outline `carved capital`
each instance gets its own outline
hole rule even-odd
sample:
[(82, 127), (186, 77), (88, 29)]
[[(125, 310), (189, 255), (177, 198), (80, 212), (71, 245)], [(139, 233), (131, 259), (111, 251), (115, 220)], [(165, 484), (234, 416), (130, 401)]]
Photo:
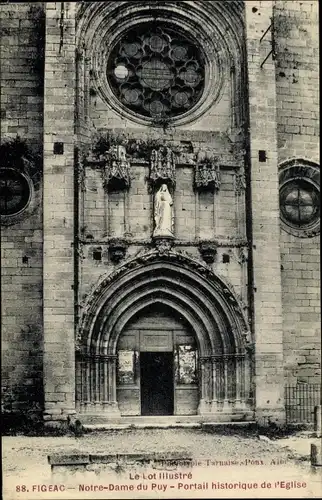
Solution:
[(197, 162), (195, 169), (195, 188), (198, 190), (219, 190), (221, 182), (220, 169), (216, 159), (205, 158)]
[(102, 358), (104, 361), (109, 361), (115, 363), (117, 361), (117, 357), (119, 357), (115, 354), (116, 355), (110, 354), (106, 354), (108, 355), (103, 355)]
[(151, 184), (154, 185), (162, 183), (166, 183), (171, 185), (173, 187), (175, 186), (176, 174), (176, 165), (175, 156), (171, 148), (164, 146), (157, 149), (153, 149), (151, 154), (150, 161), (150, 172), (149, 179)]
[(126, 150), (124, 146), (112, 146), (109, 150), (106, 156), (106, 163), (105, 163), (103, 176), (104, 180), (104, 188), (109, 190), (110, 189), (128, 189), (130, 185), (130, 163), (126, 157)]
[(206, 263), (210, 264), (214, 263), (216, 254), (217, 252), (217, 246), (215, 242), (211, 242), (201, 241), (199, 244), (199, 251), (203, 259)]
[(115, 263), (119, 263), (125, 257), (127, 249), (127, 242), (123, 239), (113, 239), (115, 240), (110, 240), (109, 244), (109, 248), (108, 251), (110, 260)]
[(200, 356), (199, 359), (200, 364), (204, 366), (208, 364), (209, 362), (210, 364), (212, 360), (212, 356), (210, 355), (208, 356)]

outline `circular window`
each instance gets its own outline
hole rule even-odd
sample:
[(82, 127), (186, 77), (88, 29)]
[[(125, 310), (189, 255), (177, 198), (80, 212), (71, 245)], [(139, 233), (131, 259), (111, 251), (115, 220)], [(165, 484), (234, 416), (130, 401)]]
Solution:
[(289, 182), (281, 189), (280, 196), (280, 203), (282, 215), (285, 222), (297, 227), (301, 227), (314, 224), (319, 217), (320, 213), (319, 206), (319, 194), (315, 187), (307, 182), (302, 180), (298, 182)]
[(1, 216), (11, 216), (16, 215), (24, 210), (27, 206), (30, 200), (31, 192), (29, 184), (25, 176), (19, 172), (13, 169), (0, 169), (0, 212)]
[(319, 231), (320, 227), (320, 172), (316, 165), (311, 162), (306, 162), (298, 160), (293, 160), (285, 164), (280, 172), (280, 211), (282, 226), (284, 230), (296, 236), (302, 237), (315, 236)]
[(131, 29), (125, 33), (112, 50), (108, 59), (107, 78), (113, 93), (124, 106), (131, 111), (151, 119), (156, 119), (168, 118), (184, 114), (196, 105), (203, 93), (205, 76), (204, 65), (204, 58), (200, 48), (183, 34), (168, 27), (149, 28), (145, 25), (140, 28)]

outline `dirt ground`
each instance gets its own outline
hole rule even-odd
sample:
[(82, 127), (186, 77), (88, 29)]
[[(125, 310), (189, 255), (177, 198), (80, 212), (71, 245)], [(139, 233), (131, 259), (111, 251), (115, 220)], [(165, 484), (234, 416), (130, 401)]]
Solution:
[[(82, 498), (247, 498), (318, 498), (322, 495), (321, 470), (312, 469), (308, 460), (311, 442), (307, 439), (307, 456), (294, 455), (287, 447), (287, 439), (280, 442), (254, 436), (209, 434), (200, 429), (128, 429), (128, 430), (91, 433), (79, 438), (71, 437), (46, 437), (6, 436), (2, 438), (2, 456), (4, 491), (5, 500), (43, 498), (55, 499)], [(184, 453), (192, 457), (194, 465), (190, 470), (181, 470), (192, 474), (182, 482), (158, 481), (160, 472), (144, 469), (136, 470), (133, 464), (123, 463), (119, 471), (104, 469), (73, 473), (66, 470), (63, 476), (54, 475), (48, 463), (48, 455), (59, 453), (69, 454), (76, 453), (86, 453), (101, 454), (139, 452), (162, 452), (166, 455), (174, 451)], [(140, 481), (147, 485), (147, 491), (132, 492), (126, 491), (119, 491), (113, 486), (111, 490), (104, 486), (104, 492), (93, 491), (94, 486), (102, 484), (138, 485), (133, 479), (136, 473)], [(59, 484), (65, 485), (63, 492), (49, 491), (49, 485)], [(89, 491), (80, 490), (81, 485), (88, 487)], [(227, 481), (234, 484), (231, 489)]]

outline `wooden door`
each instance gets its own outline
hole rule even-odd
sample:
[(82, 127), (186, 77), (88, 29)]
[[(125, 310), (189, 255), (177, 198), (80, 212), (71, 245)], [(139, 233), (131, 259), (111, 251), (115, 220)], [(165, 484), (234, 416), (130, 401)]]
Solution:
[(173, 357), (173, 353), (169, 352), (140, 352), (140, 370), (141, 392), (141, 415), (173, 415), (174, 405), (174, 389), (173, 368), (174, 364)]

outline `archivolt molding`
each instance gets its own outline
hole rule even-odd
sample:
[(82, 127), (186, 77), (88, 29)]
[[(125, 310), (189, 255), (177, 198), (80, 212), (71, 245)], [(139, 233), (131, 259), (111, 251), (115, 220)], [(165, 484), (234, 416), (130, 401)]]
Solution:
[(201, 300), (199, 296), (195, 294), (191, 294), (187, 288), (187, 283), (179, 283), (174, 279), (169, 276), (164, 276), (152, 278), (148, 275), (140, 281), (139, 285), (136, 285), (122, 296), (122, 301), (118, 303), (118, 297), (111, 303), (107, 304), (108, 309), (115, 307), (115, 312), (111, 315), (103, 314), (104, 318), (100, 325), (100, 329), (98, 333), (98, 339), (105, 335), (108, 339), (110, 334), (115, 338), (121, 333), (122, 327), (116, 327), (121, 317), (121, 324), (125, 326), (123, 315), (129, 319), (133, 316), (128, 314), (128, 309), (138, 311), (145, 307), (146, 302), (150, 300), (163, 303), (168, 302), (178, 311), (178, 306), (185, 317), (185, 310), (192, 320), (190, 324), (195, 326), (194, 330), (199, 340), (199, 344), (203, 346), (203, 351), (208, 349), (204, 339), (207, 335), (207, 332), (213, 331), (214, 336), (209, 339), (209, 344), (208, 348), (224, 350), (224, 348), (218, 336), (217, 325), (221, 332), (226, 346), (233, 350), (226, 326), (228, 322), (228, 318), (223, 315), (219, 307), (212, 303), (207, 299)]
[(81, 306), (83, 313), (79, 331), (79, 346), (84, 353), (102, 355), (115, 354), (118, 338), (127, 323), (135, 314), (149, 305), (157, 302), (165, 304), (179, 312), (189, 323), (195, 332), (199, 345), (201, 355), (227, 354), (243, 352), (251, 340), (247, 321), (242, 306), (233, 289), (222, 277), (217, 275), (209, 268), (197, 260), (172, 250), (162, 255), (155, 249), (140, 256), (128, 259), (111, 274), (103, 277)]
[[(196, 304), (190, 305), (188, 297), (182, 299), (180, 293), (176, 293), (164, 292), (161, 286), (155, 290), (151, 290), (144, 295), (137, 297), (131, 301), (131, 305), (128, 310), (123, 306), (123, 315), (116, 319), (117, 311), (113, 316), (112, 321), (108, 320), (108, 328), (104, 333), (104, 337), (100, 343), (102, 331), (99, 332), (98, 341), (96, 345), (96, 353), (103, 352), (115, 352), (118, 339), (128, 321), (136, 314), (147, 307), (156, 303), (160, 303), (166, 305), (175, 310), (183, 316), (193, 329), (199, 346), (200, 352), (207, 353), (211, 353), (214, 349), (220, 353), (224, 352), (224, 348), (218, 338), (218, 331), (214, 340), (215, 332), (211, 338), (207, 332), (211, 324), (209, 320), (203, 316), (201, 311)], [(115, 327), (113, 331), (113, 324)]]
[(206, 59), (205, 89), (202, 97), (195, 106), (184, 114), (172, 119), (178, 125), (186, 123), (197, 118), (206, 111), (219, 96), (226, 78), (231, 71), (235, 72), (236, 81), (241, 79), (245, 59), (244, 42), (243, 2), (238, 1), (224, 2), (202, 1), (188, 1), (174, 2), (166, 0), (162, 2), (146, 1), (140, 0), (135, 2), (123, 1), (95, 2), (89, 2), (79, 7), (77, 17), (76, 41), (79, 54), (86, 51), (86, 56), (91, 62), (91, 69), (96, 90), (111, 107), (122, 115), (141, 123), (146, 123), (147, 119), (131, 113), (113, 96), (107, 81), (106, 68), (109, 52), (124, 32), (139, 23), (151, 22), (168, 23), (189, 35), (201, 45)]
[(320, 166), (318, 162), (311, 158), (301, 157), (289, 157), (279, 163), (279, 172), (280, 172), (289, 167), (302, 166), (306, 166), (320, 170)]
[[(241, 29), (244, 24), (244, 4), (243, 0), (234, 0), (227, 2), (209, 1), (202, 0), (196, 1), (186, 0), (179, 2), (174, 2), (170, 0), (163, 1), (161, 6), (159, 2), (151, 1), (139, 0), (135, 2), (129, 1), (118, 1), (78, 2), (76, 13), (76, 34), (78, 47), (81, 48), (86, 44), (89, 48), (98, 34), (97, 33), (102, 31), (107, 22), (111, 22), (111, 27), (117, 25), (118, 18), (125, 14), (129, 18), (137, 18), (142, 10), (147, 11), (151, 10), (165, 12), (177, 13), (190, 20), (190, 25), (193, 26), (191, 19), (200, 19), (199, 24), (208, 29), (217, 26), (216, 32), (225, 38), (227, 45), (231, 47), (236, 47), (243, 55), (243, 33)], [(114, 19), (107, 19), (112, 18), (114, 13)]]

